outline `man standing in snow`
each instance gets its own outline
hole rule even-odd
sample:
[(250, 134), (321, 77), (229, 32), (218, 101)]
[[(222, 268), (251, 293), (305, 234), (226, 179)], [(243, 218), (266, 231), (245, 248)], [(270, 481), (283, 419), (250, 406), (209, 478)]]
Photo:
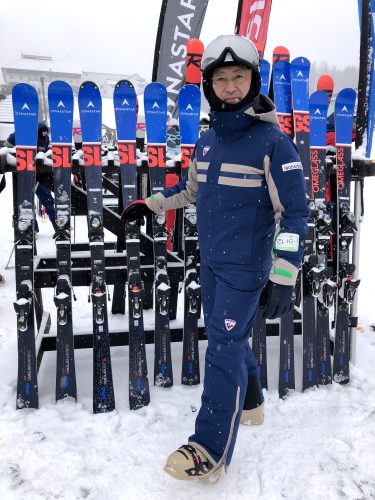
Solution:
[(259, 301), (264, 308), (264, 318), (276, 319), (292, 310), (295, 300), (294, 287), (303, 252), (303, 242), (306, 235), (309, 210), (306, 204), (305, 184), (301, 162), (294, 144), (279, 128), (274, 105), (269, 98), (260, 93), (259, 52), (249, 40), (238, 35), (220, 36), (207, 46), (202, 59), (203, 89), (211, 108), (212, 127), (199, 138), (191, 159), (189, 173), (180, 183), (145, 200), (134, 202), (125, 209), (122, 219), (131, 221), (153, 212), (159, 213), (196, 202), (201, 262), (201, 283), (205, 325), (208, 341), (205, 362), (204, 386), (201, 407), (196, 420), (195, 433), (189, 437), (188, 442), (168, 457), (164, 470), (176, 479), (190, 480), (196, 477), (204, 481), (214, 482), (219, 480), (222, 468), (230, 465), (240, 422), (254, 424), (262, 423), (264, 402), (254, 357), (249, 344), (249, 335), (255, 319)]

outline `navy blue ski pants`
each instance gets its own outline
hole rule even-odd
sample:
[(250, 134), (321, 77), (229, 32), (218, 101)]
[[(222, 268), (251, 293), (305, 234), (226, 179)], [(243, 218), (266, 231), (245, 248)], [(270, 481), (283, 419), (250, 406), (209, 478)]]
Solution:
[[(41, 205), (45, 206), (46, 212), (52, 224), (55, 222), (55, 208), (54, 199), (52, 195), (50, 190), (41, 184), (39, 182), (35, 193), (38, 197)], [(39, 230), (38, 224), (35, 218), (34, 226), (36, 231), (40, 231)]]
[[(201, 407), (196, 420), (195, 434), (189, 437), (189, 444), (202, 449), (212, 463), (229, 465), (231, 460), (235, 444), (247, 387), (249, 374), (257, 373), (255, 359), (249, 344), (249, 337), (256, 316), (260, 294), (269, 277), (269, 271), (255, 272), (209, 268), (202, 261), (200, 274), (205, 325), (208, 343), (205, 359), (205, 373)], [(259, 388), (262, 395), (259, 379), (258, 380)]]

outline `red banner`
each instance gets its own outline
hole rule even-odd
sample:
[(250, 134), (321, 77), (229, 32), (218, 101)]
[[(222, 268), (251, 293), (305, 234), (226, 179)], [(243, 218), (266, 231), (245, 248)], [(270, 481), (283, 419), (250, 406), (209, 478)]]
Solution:
[(272, 2), (272, 0), (240, 0), (239, 7), (236, 32), (241, 35), (249, 39), (260, 47), (263, 56), (266, 44), (269, 20)]

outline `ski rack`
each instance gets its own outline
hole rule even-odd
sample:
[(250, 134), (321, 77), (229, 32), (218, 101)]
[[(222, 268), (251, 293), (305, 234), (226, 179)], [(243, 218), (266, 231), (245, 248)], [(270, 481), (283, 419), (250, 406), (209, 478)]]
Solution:
[[(56, 280), (55, 254), (49, 258), (37, 259), (34, 276), (35, 284), (35, 313), (38, 330), (37, 345), (37, 370), (39, 371), (44, 352), (56, 350), (56, 336), (50, 335), (51, 315), (43, 309), (42, 288), (55, 288)], [(114, 285), (123, 290), (127, 281), (127, 273), (124, 250), (120, 251), (119, 242), (125, 246), (125, 235), (124, 226), (115, 210), (115, 202), (112, 209), (107, 206), (103, 206), (103, 222), (104, 228), (117, 235), (118, 242), (105, 242), (105, 251), (112, 250), (114, 253), (106, 253), (106, 280), (108, 285)], [(82, 286), (89, 287), (91, 280), (89, 243), (72, 243), (72, 281), (73, 287)], [(141, 275), (146, 287), (151, 287), (154, 279), (153, 239), (145, 233), (141, 233)], [(168, 273), (171, 284), (177, 288), (179, 283), (184, 280), (184, 263), (180, 251), (168, 252)], [(108, 165), (103, 166), (103, 189), (112, 193), (112, 198), (119, 198), (119, 189), (115, 182), (110, 177), (118, 177), (118, 169), (113, 160), (108, 160)], [(375, 160), (353, 160), (351, 181), (357, 181), (370, 176), (375, 176)], [(81, 215), (87, 215), (87, 205), (86, 192), (72, 183), (72, 214)], [(13, 227), (16, 227), (16, 210), (17, 178), (14, 164), (8, 164), (6, 155), (0, 155), (0, 174), (13, 172)], [(53, 191), (53, 180), (52, 165), (43, 164), (39, 158), (36, 163), (37, 170), (36, 180)], [(80, 349), (91, 348), (93, 344), (93, 336), (91, 332), (74, 335), (74, 349)], [(128, 345), (129, 341), (128, 331), (113, 331), (109, 333), (111, 346), (121, 346)], [(279, 323), (267, 321), (267, 336), (279, 336)], [(294, 335), (301, 335), (301, 316), (297, 310), (294, 310)], [(183, 331), (182, 327), (170, 329), (172, 342), (182, 342)], [(84, 174), (84, 167), (76, 160), (72, 161), (72, 173)], [(146, 344), (154, 343), (154, 331), (146, 328), (145, 333)], [(205, 327), (201, 325), (198, 329), (199, 340), (206, 340)], [(357, 318), (350, 315), (350, 326), (355, 329)], [(335, 168), (328, 168), (327, 175), (336, 175)], [(137, 170), (146, 169), (145, 160)], [(176, 311), (170, 311), (171, 320), (175, 318)], [(181, 167), (177, 162), (174, 168), (178, 171)], [(356, 214), (357, 220), (361, 220), (360, 213)], [(176, 234), (177, 241), (181, 240)], [(178, 306), (176, 301), (174, 307)], [(333, 344), (331, 340), (331, 349)]]

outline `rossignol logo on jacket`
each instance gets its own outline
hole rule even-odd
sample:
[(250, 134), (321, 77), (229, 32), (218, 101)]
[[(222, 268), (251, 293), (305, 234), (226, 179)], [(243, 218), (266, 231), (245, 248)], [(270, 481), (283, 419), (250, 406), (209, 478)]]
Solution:
[(289, 163), (282, 165), (282, 169), (284, 172), (298, 169), (303, 170), (303, 168), (302, 163), (298, 162), (293, 162)]

